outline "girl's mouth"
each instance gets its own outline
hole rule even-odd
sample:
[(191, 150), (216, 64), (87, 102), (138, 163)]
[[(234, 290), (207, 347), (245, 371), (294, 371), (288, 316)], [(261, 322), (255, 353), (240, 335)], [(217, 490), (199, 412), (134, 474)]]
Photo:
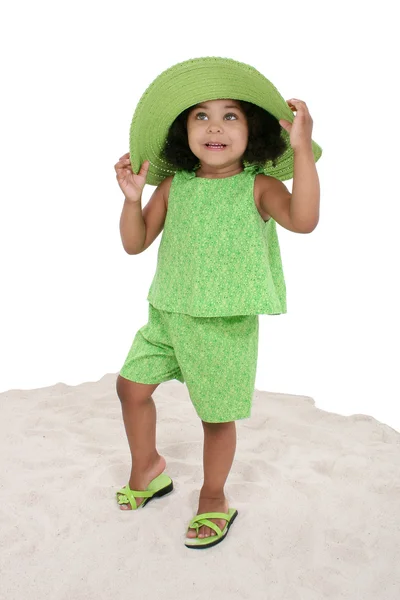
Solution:
[(226, 145), (222, 144), (205, 144), (206, 148), (213, 151), (221, 151), (225, 149), (226, 147)]

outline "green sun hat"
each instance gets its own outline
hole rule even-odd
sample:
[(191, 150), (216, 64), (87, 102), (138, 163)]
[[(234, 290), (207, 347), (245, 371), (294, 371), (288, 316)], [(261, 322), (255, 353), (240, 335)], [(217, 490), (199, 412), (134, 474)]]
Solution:
[[(171, 125), (178, 115), (186, 109), (203, 101), (228, 98), (247, 101), (265, 109), (277, 119), (284, 119), (292, 123), (295, 118), (291, 109), (276, 88), (268, 79), (252, 66), (229, 58), (215, 57), (204, 57), (187, 60), (177, 64), (162, 72), (149, 86), (141, 97), (136, 107), (130, 126), (130, 159), (133, 172), (137, 174), (145, 159), (150, 162), (146, 183), (156, 186), (168, 176), (173, 175), (177, 169), (162, 157), (162, 151)], [(281, 134), (287, 145), (286, 151), (277, 159), (275, 168), (271, 160), (260, 166), (266, 174), (282, 181), (293, 178), (294, 160), (294, 152), (290, 144), (290, 134), (281, 126)], [(312, 150), (316, 163), (322, 153), (322, 148), (312, 140)]]

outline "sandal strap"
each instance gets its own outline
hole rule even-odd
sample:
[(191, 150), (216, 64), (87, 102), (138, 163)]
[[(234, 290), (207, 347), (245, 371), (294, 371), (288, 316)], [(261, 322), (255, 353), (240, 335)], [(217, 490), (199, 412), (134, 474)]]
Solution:
[(125, 504), (129, 503), (132, 509), (137, 509), (137, 504), (134, 496), (144, 498), (153, 496), (153, 492), (145, 491), (141, 491), (131, 490), (129, 484), (123, 488), (117, 492), (116, 491), (117, 496), (117, 500), (119, 504)]
[(201, 526), (207, 526), (212, 529), (216, 532), (218, 536), (222, 536), (222, 532), (218, 525), (207, 519), (203, 519), (199, 522), (195, 522), (197, 523), (193, 526), (197, 529), (196, 530), (197, 535)]
[(201, 526), (208, 526), (216, 532), (218, 536), (222, 536), (222, 532), (218, 525), (209, 520), (209, 518), (214, 518), (221, 519), (225, 520), (229, 522), (230, 516), (225, 513), (212, 512), (210, 513), (205, 513), (197, 515), (192, 519), (188, 527), (189, 528), (195, 528), (197, 533)]

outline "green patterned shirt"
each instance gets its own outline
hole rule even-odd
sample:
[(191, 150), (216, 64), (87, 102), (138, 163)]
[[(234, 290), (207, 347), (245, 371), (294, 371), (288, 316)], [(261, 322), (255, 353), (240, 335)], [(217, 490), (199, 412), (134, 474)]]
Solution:
[(249, 165), (240, 173), (230, 177), (215, 179), (197, 177), (195, 171), (177, 171), (171, 183), (168, 202), (168, 209), (158, 253), (157, 267), (147, 299), (155, 308), (202, 317), (286, 313), (286, 288), (275, 221), (271, 218), (265, 222), (260, 215), (254, 202), (254, 181), (257, 173), (263, 172), (261, 167)]

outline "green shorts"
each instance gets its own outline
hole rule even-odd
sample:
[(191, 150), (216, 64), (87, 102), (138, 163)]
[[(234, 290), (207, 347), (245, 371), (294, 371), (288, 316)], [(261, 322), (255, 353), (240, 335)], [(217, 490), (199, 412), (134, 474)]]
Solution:
[(199, 417), (206, 422), (227, 422), (250, 417), (257, 368), (259, 323), (257, 315), (244, 315), (224, 317), (196, 317), (157, 309), (149, 303), (149, 322), (138, 330), (120, 373), (122, 377), (135, 382), (147, 384), (154, 384), (174, 379), (186, 384), (194, 407)]

